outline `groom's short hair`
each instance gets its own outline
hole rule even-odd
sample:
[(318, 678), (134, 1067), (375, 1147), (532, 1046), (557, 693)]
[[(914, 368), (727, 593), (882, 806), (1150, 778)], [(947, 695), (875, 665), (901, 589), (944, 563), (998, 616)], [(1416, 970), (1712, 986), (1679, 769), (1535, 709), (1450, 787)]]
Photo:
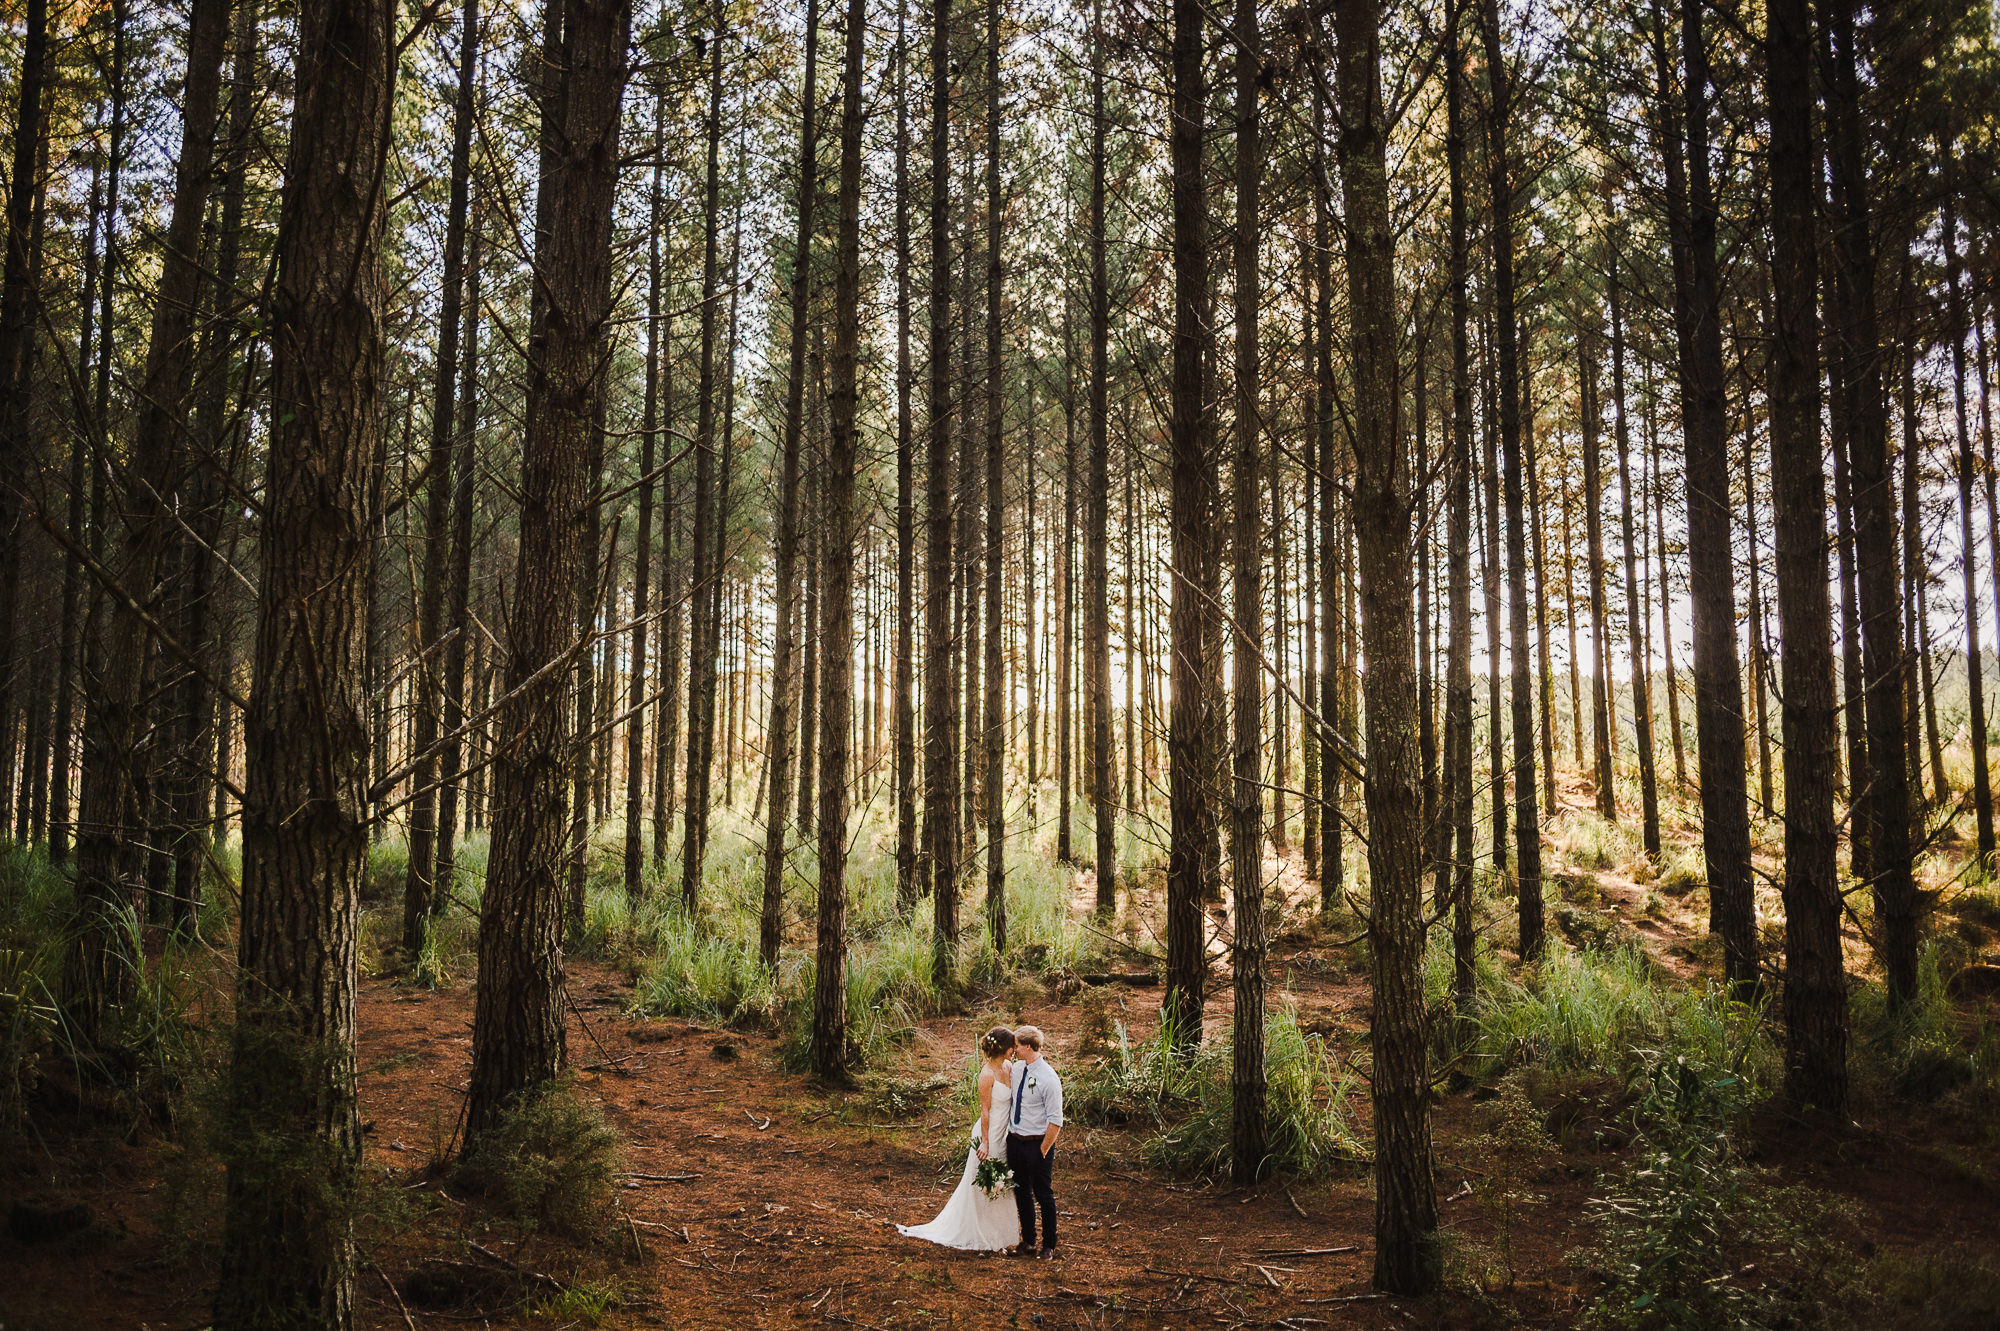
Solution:
[(1014, 1033), (1016, 1042), (1038, 1051), (1042, 1049), (1044, 1042), (1043, 1032), (1037, 1027), (1032, 1025), (1025, 1025), (1016, 1029)]

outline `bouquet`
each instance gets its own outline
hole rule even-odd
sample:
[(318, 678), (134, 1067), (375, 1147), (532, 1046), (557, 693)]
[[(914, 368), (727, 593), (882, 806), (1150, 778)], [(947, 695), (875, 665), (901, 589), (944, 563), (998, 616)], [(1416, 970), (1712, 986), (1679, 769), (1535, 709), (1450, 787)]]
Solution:
[(1015, 1186), (1014, 1174), (1003, 1159), (988, 1158), (979, 1162), (973, 1181), (990, 1200), (998, 1200)]

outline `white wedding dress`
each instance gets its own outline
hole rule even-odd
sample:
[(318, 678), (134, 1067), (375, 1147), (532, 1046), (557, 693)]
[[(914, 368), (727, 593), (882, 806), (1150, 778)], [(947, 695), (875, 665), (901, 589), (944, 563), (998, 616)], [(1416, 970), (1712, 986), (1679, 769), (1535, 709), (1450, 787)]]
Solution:
[[(896, 1226), (902, 1234), (953, 1248), (973, 1250), (1001, 1250), (1017, 1246), (1020, 1241), (1020, 1222), (1012, 1190), (1003, 1191), (997, 1200), (988, 1198), (974, 1180), (980, 1162), (977, 1151), (978, 1125), (975, 1121), (962, 1175), (957, 1187), (936, 1219), (919, 1226)], [(988, 1113), (989, 1134), (988, 1149), (990, 1157), (1004, 1161), (1008, 1124), (1011, 1113), (1012, 1088), (995, 1078)]]

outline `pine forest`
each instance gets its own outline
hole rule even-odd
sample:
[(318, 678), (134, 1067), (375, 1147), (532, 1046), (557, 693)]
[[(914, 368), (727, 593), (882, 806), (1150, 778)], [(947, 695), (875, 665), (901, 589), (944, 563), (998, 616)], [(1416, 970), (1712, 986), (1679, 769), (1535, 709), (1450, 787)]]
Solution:
[(0, 1329), (440, 1331), (448, 1327), (1622, 1328), (1631, 1331), (1973, 1331), (2000, 1326), (2000, 880), (1989, 687), (2000, 687), (2000, 6), (1951, 0), (0, 0), (0, 1207)]

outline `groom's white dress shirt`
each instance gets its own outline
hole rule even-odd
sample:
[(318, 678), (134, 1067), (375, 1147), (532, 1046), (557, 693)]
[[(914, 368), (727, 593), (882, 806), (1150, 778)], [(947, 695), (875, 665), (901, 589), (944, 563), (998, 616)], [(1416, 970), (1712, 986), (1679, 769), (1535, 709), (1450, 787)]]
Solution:
[(1016, 1072), (1013, 1089), (1017, 1110), (1008, 1130), (1015, 1135), (1040, 1138), (1051, 1124), (1060, 1126), (1064, 1123), (1062, 1082), (1054, 1069), (1039, 1055), (1035, 1061), (1020, 1066)]

